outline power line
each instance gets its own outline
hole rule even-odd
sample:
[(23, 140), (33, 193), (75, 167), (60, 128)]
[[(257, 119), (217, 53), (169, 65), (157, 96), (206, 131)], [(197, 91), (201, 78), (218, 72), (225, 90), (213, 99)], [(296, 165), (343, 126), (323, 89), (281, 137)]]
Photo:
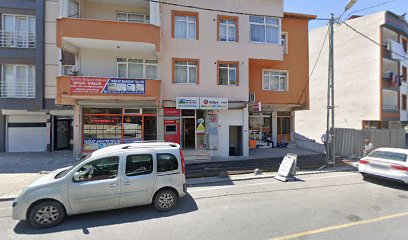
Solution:
[[(231, 11), (219, 9), (201, 7), (197, 6), (182, 4), (166, 2), (167, 1), (153, 0), (143, 0), (150, 2), (163, 4), (173, 6), (188, 8), (192, 9), (208, 11), (215, 12), (226, 13), (239, 15), (254, 16), (265, 17), (278, 18), (282, 19), (286, 17), (280, 16), (268, 15), (249, 13), (245, 12)], [(326, 21), (330, 19), (322, 18), (316, 18), (314, 19), (308, 19), (311, 20)], [(302, 17), (291, 16), (291, 18), (300, 18)]]
[[(383, 47), (383, 45), (382, 45), (371, 38), (363, 33), (354, 28), (344, 21), (342, 22), (340, 22), (344, 24), (358, 34), (375, 44), (381, 47)], [(396, 52), (391, 49), (390, 50), (391, 52), (400, 57), (403, 59), (408, 60), (408, 58)]]
[(349, 13), (345, 19), (347, 20), (352, 14), (367, 10), (378, 7), (384, 5), (389, 4), (389, 3), (397, 1), (398, 0), (392, 0), (384, 2), (368, 7), (353, 11), (350, 13)]

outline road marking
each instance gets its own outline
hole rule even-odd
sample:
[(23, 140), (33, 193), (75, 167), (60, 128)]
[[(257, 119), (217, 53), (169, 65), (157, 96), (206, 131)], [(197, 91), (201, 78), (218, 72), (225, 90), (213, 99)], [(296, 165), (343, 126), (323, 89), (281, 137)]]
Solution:
[[(274, 182), (257, 183), (247, 184), (238, 185), (222, 186), (212, 187), (208, 188), (196, 189), (188, 190), (188, 192), (197, 192), (208, 191), (224, 189), (238, 187), (244, 187), (262, 185), (267, 185), (281, 183), (280, 181), (276, 181)], [(310, 180), (323, 179), (340, 177), (344, 177), (352, 175), (356, 175), (358, 173), (349, 173), (347, 174), (331, 176), (320, 177), (308, 178), (304, 178), (301, 180)], [(196, 187), (194, 188), (198, 188), (200, 187)], [(250, 180), (252, 179), (247, 179)]]
[(378, 222), (396, 218), (408, 216), (408, 212), (404, 212), (397, 214), (384, 216), (367, 220), (364, 220), (355, 222), (327, 227), (313, 230), (302, 232), (290, 235), (289, 235), (271, 239), (274, 240), (286, 240), (304, 237), (305, 236), (313, 235), (326, 232), (343, 229), (348, 228), (355, 226), (361, 225)]

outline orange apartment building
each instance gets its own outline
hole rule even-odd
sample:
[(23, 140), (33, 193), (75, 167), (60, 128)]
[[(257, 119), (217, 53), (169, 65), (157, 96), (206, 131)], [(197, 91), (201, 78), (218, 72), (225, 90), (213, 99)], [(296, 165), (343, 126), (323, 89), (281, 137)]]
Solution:
[[(49, 0), (48, 11), (60, 11), (56, 23), (56, 52), (58, 56), (58, 73), (56, 77), (56, 105), (72, 107), (74, 155), (79, 156), (106, 146), (137, 141), (162, 140), (178, 142), (193, 155), (212, 157), (245, 156), (249, 154), (249, 139), (256, 139), (260, 146), (265, 145), (265, 138), (269, 133), (276, 143), (283, 136), (289, 140), (294, 130), (294, 111), (309, 108), (308, 71), (308, 21), (316, 16), (283, 12), (283, 0), (264, 0), (253, 3), (232, 4), (228, 1), (211, 0), (205, 1), (194, 1), (174, 0), (178, 6), (140, 0), (128, 0), (117, 3), (101, 0), (60, 0), (57, 4)], [(188, 8), (181, 5), (189, 5), (247, 13), (256, 13), (257, 15), (226, 13)]]

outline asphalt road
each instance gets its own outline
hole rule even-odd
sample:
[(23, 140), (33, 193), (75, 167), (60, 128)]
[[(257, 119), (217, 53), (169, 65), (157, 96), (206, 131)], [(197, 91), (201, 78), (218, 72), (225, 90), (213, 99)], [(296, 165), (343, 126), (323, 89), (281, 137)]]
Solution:
[(343, 172), (302, 176), (303, 181), (284, 183), (271, 179), (243, 181), (221, 185), (210, 185), (190, 188), (188, 196), (180, 201), (176, 210), (168, 213), (158, 213), (151, 206), (140, 207), (68, 217), (60, 226), (45, 230), (33, 230), (24, 222), (18, 222), (11, 219), (11, 202), (0, 202), (0, 239), (119, 239), (180, 239), (257, 239), (261, 240), (274, 239), (320, 239), (324, 240), (337, 239), (407, 239), (408, 229), (408, 187), (399, 184), (373, 180), (363, 181), (359, 174)]

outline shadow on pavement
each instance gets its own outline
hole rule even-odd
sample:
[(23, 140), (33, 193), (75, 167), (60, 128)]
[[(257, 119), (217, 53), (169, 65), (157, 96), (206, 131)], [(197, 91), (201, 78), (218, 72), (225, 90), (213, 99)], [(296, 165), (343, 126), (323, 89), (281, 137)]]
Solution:
[(66, 217), (62, 224), (48, 229), (35, 229), (29, 225), (27, 221), (21, 221), (15, 226), (14, 231), (16, 234), (37, 235), (60, 232), (82, 229), (84, 235), (90, 234), (91, 228), (136, 222), (158, 218), (169, 217), (196, 211), (198, 210), (197, 204), (190, 194), (187, 193), (185, 197), (179, 200), (175, 209), (169, 212), (157, 212), (152, 205), (107, 211), (94, 213), (83, 214)]
[(364, 178), (364, 181), (378, 185), (384, 186), (385, 187), (392, 188), (405, 191), (408, 191), (408, 184), (406, 184), (386, 179), (379, 178), (368, 176)]

